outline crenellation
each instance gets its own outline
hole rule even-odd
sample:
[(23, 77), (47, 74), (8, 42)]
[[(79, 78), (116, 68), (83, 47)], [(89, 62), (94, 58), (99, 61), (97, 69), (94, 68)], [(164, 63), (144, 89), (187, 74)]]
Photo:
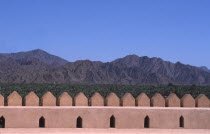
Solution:
[(46, 94), (42, 96), (41, 100), (42, 106), (56, 106), (56, 99), (54, 95), (50, 92), (46, 92), (48, 93), (44, 93)]
[(58, 105), (61, 106), (72, 106), (72, 97), (66, 92), (65, 92), (61, 94), (58, 99)]
[(166, 106), (169, 107), (180, 107), (181, 103), (180, 104), (180, 99), (178, 98), (176, 94), (173, 93), (169, 95), (166, 99)]
[(121, 100), (123, 108), (124, 107), (131, 106), (135, 106), (135, 99), (130, 93), (126, 93), (122, 98)]
[(75, 106), (88, 106), (88, 99), (81, 91), (74, 99)]
[(10, 106), (22, 106), (22, 97), (15, 91), (13, 91), (7, 98), (7, 105)]
[(120, 106), (120, 100), (116, 94), (114, 93), (110, 93), (106, 98), (106, 106)]
[[(58, 106), (73, 106), (73, 104), (76, 106), (89, 106), (89, 102), (91, 107), (92, 106), (112, 106), (133, 107), (208, 107), (210, 106), (210, 102), (208, 98), (208, 97), (203, 94), (201, 94), (195, 99), (189, 94), (184, 95), (181, 99), (178, 98), (176, 94), (172, 93), (168, 96), (165, 99), (161, 94), (157, 93), (150, 99), (145, 93), (141, 93), (138, 97), (134, 98), (130, 93), (126, 93), (122, 98), (120, 98), (114, 93), (110, 93), (106, 98), (106, 99), (98, 93), (95, 93), (92, 97), (88, 99), (82, 92), (78, 93), (74, 99), (66, 92), (62, 93), (57, 99), (51, 92), (47, 92), (40, 98), (33, 92), (31, 92), (27, 95), (25, 97), (23, 101), (22, 103), (22, 101), (22, 97), (15, 91), (8, 96), (7, 95), (6, 104), (9, 106), (22, 106), (23, 102), (24, 106), (39, 106), (39, 100), (41, 100), (41, 106), (56, 106), (56, 102), (58, 101)], [(0, 95), (0, 106), (4, 106), (4, 96)]]
[(96, 93), (90, 98), (90, 102), (91, 106), (104, 106), (104, 99), (99, 93)]
[(201, 94), (195, 99), (196, 103), (196, 107), (209, 107), (209, 103), (210, 105), (208, 97), (203, 94)]
[(157, 93), (151, 98), (151, 106), (156, 107), (165, 107), (165, 100), (163, 96), (161, 94)]
[(181, 99), (181, 107), (195, 107), (195, 99), (189, 94), (185, 94)]
[(145, 93), (141, 93), (136, 99), (136, 104), (137, 106), (146, 107), (150, 107), (150, 99)]
[(4, 95), (3, 97), (0, 93), (0, 106), (4, 106)]
[(24, 102), (25, 106), (39, 106), (39, 98), (34, 92), (30, 92), (26, 97), (25, 95)]

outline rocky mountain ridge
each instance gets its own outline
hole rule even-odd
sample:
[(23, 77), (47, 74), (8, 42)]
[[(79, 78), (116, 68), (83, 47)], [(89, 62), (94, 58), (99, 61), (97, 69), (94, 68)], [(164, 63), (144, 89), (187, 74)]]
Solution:
[(101, 62), (97, 62), (86, 60), (81, 60), (74, 62), (69, 62), (63, 59), (38, 49), (32, 51), (9, 54), (0, 54), (0, 82), (3, 83), (66, 83), (89, 84), (140, 84), (151, 85), (168, 84), (170, 83), (184, 85), (190, 85), (194, 84), (199, 85), (210, 85), (210, 73), (198, 67), (183, 64), (179, 62), (173, 63), (157, 58), (140, 57), (136, 55), (129, 55), (123, 58), (120, 58), (113, 61), (105, 63)]

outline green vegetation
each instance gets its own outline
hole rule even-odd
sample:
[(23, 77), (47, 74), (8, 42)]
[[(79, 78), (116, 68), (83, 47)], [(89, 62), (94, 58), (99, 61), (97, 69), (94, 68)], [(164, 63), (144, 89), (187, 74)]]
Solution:
[(115, 93), (120, 97), (122, 97), (125, 93), (129, 92), (130, 93), (135, 97), (136, 97), (141, 93), (145, 93), (150, 97), (151, 97), (156, 93), (160, 93), (164, 96), (166, 97), (167, 96), (171, 93), (173, 93), (177, 94), (180, 98), (185, 94), (190, 94), (194, 97), (196, 97), (200, 94), (204, 94), (210, 98), (210, 86), (198, 86), (194, 85), (190, 86), (179, 86), (171, 84), (170, 84), (166, 86), (162, 85), (156, 86), (131, 85), (85, 85), (59, 84), (7, 84), (1, 83), (0, 86), (0, 95), (1, 93), (4, 97), (8, 96), (11, 92), (16, 91), (23, 97), (27, 95), (30, 91), (33, 91), (40, 97), (46, 93), (48, 91), (52, 92), (56, 97), (60, 96), (63, 92), (67, 92), (73, 97), (79, 93), (79, 92), (83, 92), (89, 99), (95, 92), (99, 92), (102, 96), (106, 97), (110, 92), (114, 92)]

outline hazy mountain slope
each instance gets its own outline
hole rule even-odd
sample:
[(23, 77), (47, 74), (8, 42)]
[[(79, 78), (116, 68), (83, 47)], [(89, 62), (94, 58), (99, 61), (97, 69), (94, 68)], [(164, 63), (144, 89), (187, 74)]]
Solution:
[[(94, 62), (87, 60), (82, 60), (74, 62), (69, 62), (67, 63), (61, 59), (53, 56), (41, 50), (34, 50), (36, 51), (25, 52), (14, 54), (6, 54), (0, 55), (0, 82), (33, 83), (77, 83), (100, 84), (166, 84), (170, 83), (179, 84), (183, 84), (210, 85), (210, 73), (207, 72), (199, 68), (193, 66), (185, 65), (181, 63), (173, 63), (165, 61), (159, 58), (140, 57), (136, 55), (130, 55), (123, 58), (117, 59), (115, 61), (106, 63), (98, 62)], [(46, 55), (50, 55), (47, 59)], [(56, 65), (53, 68), (52, 64)], [(49, 61), (47, 60), (49, 57)]]
[(0, 61), (2, 56), (3, 58), (4, 56), (4, 60), (6, 58), (10, 58), (16, 60), (17, 62), (21, 62), (23, 60), (32, 58), (37, 59), (42, 62), (47, 63), (45, 64), (50, 64), (58, 66), (64, 65), (65, 64), (69, 62), (57, 56), (52, 55), (42, 50), (38, 49), (34, 50), (25, 52), (13, 53), (0, 54)]
[(205, 71), (210, 73), (210, 69), (209, 69), (205, 66), (204, 66), (200, 67), (200, 68)]

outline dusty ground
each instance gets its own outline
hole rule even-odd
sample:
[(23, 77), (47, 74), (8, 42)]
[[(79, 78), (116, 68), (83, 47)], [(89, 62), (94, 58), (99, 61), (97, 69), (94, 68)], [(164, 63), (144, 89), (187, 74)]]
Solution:
[(20, 134), (18, 133), (27, 134), (50, 134), (54, 133), (61, 134), (98, 134), (113, 134), (111, 133), (118, 134), (210, 134), (210, 130), (205, 129), (207, 130), (202, 129), (198, 130), (199, 129), (83, 129), (85, 128), (79, 129), (75, 129), (57, 128), (39, 128), (35, 129), (33, 128), (29, 129), (21, 128), (13, 129), (15, 128), (3, 128), (5, 129), (0, 129), (0, 134)]

